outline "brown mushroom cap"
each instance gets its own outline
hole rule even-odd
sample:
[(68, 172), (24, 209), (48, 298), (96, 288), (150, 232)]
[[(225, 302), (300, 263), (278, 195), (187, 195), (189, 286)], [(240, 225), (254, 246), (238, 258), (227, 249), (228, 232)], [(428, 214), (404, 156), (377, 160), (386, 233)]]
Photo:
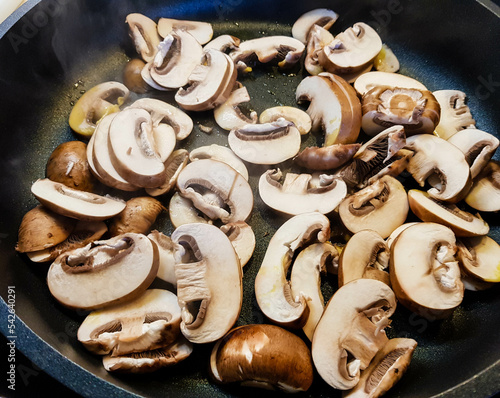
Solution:
[(123, 82), (128, 89), (133, 92), (140, 94), (145, 94), (148, 90), (150, 86), (145, 82), (142, 76), (142, 71), (146, 65), (141, 59), (131, 59), (125, 66), (122, 74), (123, 78)]
[(313, 170), (331, 170), (339, 167), (350, 161), (360, 148), (362, 144), (356, 143), (352, 144), (336, 144), (325, 147), (307, 147), (294, 158), (294, 161), (300, 166)]
[(109, 229), (111, 236), (115, 236), (130, 232), (145, 234), (149, 233), (152, 226), (158, 216), (162, 210), (166, 210), (161, 202), (151, 197), (146, 196), (142, 197), (136, 197), (127, 201), (124, 210), (110, 220), (110, 224)]
[(497, 161), (491, 160), (484, 168), (474, 181), (473, 185), (466, 197), (465, 200), (467, 204), (477, 210), (489, 212), (500, 210), (500, 163)]

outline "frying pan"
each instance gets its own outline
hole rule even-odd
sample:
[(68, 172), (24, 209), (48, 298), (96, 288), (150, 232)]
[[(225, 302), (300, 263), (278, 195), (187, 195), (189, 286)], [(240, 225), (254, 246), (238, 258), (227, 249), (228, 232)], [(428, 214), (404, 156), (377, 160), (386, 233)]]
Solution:
[[(341, 15), (331, 31), (338, 32), (358, 21), (369, 22), (397, 55), (402, 65), (401, 73), (415, 77), (431, 89), (460, 89), (468, 94), (470, 108), (479, 128), (497, 135), (500, 130), (500, 58), (497, 49), (500, 36), (500, 9), (489, 1), (432, 1), (390, 0), (342, 1), (198, 0), (154, 1), (116, 0), (33, 0), (28, 2), (0, 27), (0, 173), (1, 189), (0, 251), (1, 332), (8, 334), (7, 314), (8, 286), (14, 286), (15, 298), (17, 347), (40, 368), (82, 395), (95, 397), (134, 396), (245, 396), (258, 393), (267, 396), (268, 392), (214, 385), (207, 379), (207, 360), (211, 345), (197, 347), (190, 359), (174, 367), (143, 376), (121, 376), (109, 374), (103, 369), (100, 358), (89, 353), (77, 342), (76, 333), (84, 315), (64, 309), (51, 298), (45, 282), (47, 266), (31, 263), (13, 250), (17, 239), (17, 229), (24, 214), (37, 204), (30, 192), (31, 183), (44, 176), (46, 162), (52, 150), (61, 142), (75, 139), (67, 124), (69, 113), (80, 92), (106, 80), (121, 80), (121, 69), (134, 51), (126, 30), (125, 17), (129, 12), (140, 12), (155, 20), (162, 16), (209, 21), (214, 24), (215, 34), (228, 33), (244, 39), (275, 34), (290, 34), (292, 22), (305, 11), (320, 7), (332, 8)], [(428, 322), (399, 306), (388, 336), (415, 338), (419, 344), (408, 372), (386, 396), (416, 397), (440, 395), (454, 397), (489, 396), (500, 390), (500, 290), (498, 286), (483, 292), (467, 292), (464, 301), (451, 318), (443, 321)], [(283, 219), (264, 207), (255, 191), (256, 207), (249, 222), (255, 229), (258, 243), (255, 255), (244, 271), (244, 303), (238, 325), (265, 321), (254, 299), (253, 281), (270, 238)], [(306, 73), (299, 67), (284, 74), (270, 66), (255, 69), (242, 83), (248, 87), (256, 112), (278, 104), (294, 105), (294, 89)], [(226, 144), (228, 135), (214, 125), (210, 112), (193, 114), (195, 130), (183, 145), (189, 148), (212, 143)], [(341, 396), (316, 375), (313, 387), (301, 396), (313, 397)], [(491, 224), (491, 236), (500, 243), (499, 223), (495, 215), (485, 214), (485, 220)], [(166, 214), (154, 226), (168, 234), (173, 231)], [(336, 288), (335, 281), (326, 279), (323, 291), (328, 299)], [(251, 171), (253, 187), (263, 169), (255, 166)], [(209, 135), (201, 131), (198, 124), (214, 126), (214, 132)], [(319, 142), (320, 137), (312, 135), (302, 144), (311, 145)], [(156, 93), (156, 97), (171, 101), (172, 95)]]

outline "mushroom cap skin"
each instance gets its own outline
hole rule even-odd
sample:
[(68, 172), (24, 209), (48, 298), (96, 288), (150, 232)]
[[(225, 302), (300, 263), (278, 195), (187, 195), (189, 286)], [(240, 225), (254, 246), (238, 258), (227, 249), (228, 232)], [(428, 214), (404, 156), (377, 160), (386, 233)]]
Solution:
[(280, 326), (294, 328), (301, 328), (307, 320), (309, 309), (306, 302), (306, 298), (302, 295), (294, 297), (291, 292), (290, 284), (287, 280), (287, 273), (292, 261), (294, 253), (297, 249), (309, 243), (324, 242), (330, 237), (330, 222), (323, 214), (315, 212), (302, 214), (292, 217), (281, 226), (272, 237), (259, 270), (255, 279), (255, 293), (258, 305), (266, 317)]
[(177, 281), (175, 275), (175, 263), (180, 261), (180, 254), (182, 250), (180, 246), (173, 243), (171, 238), (161, 232), (154, 230), (146, 236), (156, 244), (159, 252), (159, 267), (157, 277), (158, 278), (170, 284), (175, 289), (177, 285)]
[(313, 176), (310, 174), (303, 174), (287, 173), (282, 185), (280, 182), (282, 175), (280, 169), (271, 169), (262, 174), (259, 180), (259, 194), (264, 203), (275, 210), (291, 215), (296, 215), (305, 213), (316, 212), (327, 214), (333, 211), (347, 195), (347, 187), (342, 179), (329, 175), (323, 175), (319, 176), (319, 183), (313, 184)]
[(405, 148), (412, 150), (414, 154), (410, 159), (407, 168), (407, 170), (419, 184), (423, 187), (426, 181), (433, 187), (427, 191), (431, 197), (446, 202), (455, 203), (462, 199), (470, 189), (472, 182), (470, 175), (470, 169), (463, 153), (454, 145), (438, 137), (428, 134), (419, 134), (407, 138)]
[(361, 97), (376, 86), (384, 86), (404, 88), (410, 89), (427, 90), (427, 88), (420, 82), (410, 77), (398, 73), (394, 73), (378, 71), (372, 71), (361, 75), (354, 81), (354, 88), (359, 96)]
[(177, 283), (177, 294), (182, 316), (181, 329), (182, 334), (190, 341), (194, 343), (207, 343), (215, 341), (225, 335), (233, 326), (240, 314), (242, 303), (242, 270), (239, 260), (229, 239), (220, 229), (212, 225), (196, 223), (183, 225), (177, 228), (172, 234), (172, 241), (176, 244), (183, 246), (185, 252), (180, 261), (174, 266)]
[(405, 307), (425, 318), (430, 320), (447, 318), (462, 301), (464, 292), (464, 287), (461, 281), (459, 266), (455, 258), (456, 246), (455, 234), (447, 227), (437, 223), (423, 222), (409, 227), (400, 233), (391, 246), (390, 271), (391, 284), (398, 299)]
[(339, 16), (339, 15), (332, 10), (324, 8), (319, 8), (307, 12), (300, 16), (295, 22), (292, 27), (292, 36), (306, 45), (311, 30), (316, 24), (326, 30), (328, 30), (335, 23)]
[(232, 330), (214, 346), (210, 358), (210, 365), (209, 372), (212, 380), (221, 384), (239, 383), (245, 386), (251, 386), (269, 389), (274, 389), (290, 393), (308, 390), (313, 381), (313, 366), (310, 351), (302, 339), (290, 332), (277, 326), (262, 324), (243, 325)]
[(126, 16), (126, 22), (129, 26), (130, 36), (133, 40), (138, 53), (146, 63), (153, 60), (157, 52), (157, 48), (160, 42), (160, 37), (157, 31), (157, 24), (152, 20), (144, 15), (137, 13), (133, 13)]
[(233, 90), (225, 101), (221, 104), (214, 108), (214, 118), (219, 127), (229, 131), (236, 128), (241, 128), (248, 124), (253, 124), (257, 122), (257, 116), (256, 112), (251, 112), (250, 117), (247, 117), (238, 106), (242, 103), (250, 102), (250, 97), (247, 88), (242, 86)]
[(365, 229), (369, 229), (375, 231), (384, 239), (388, 237), (394, 230), (405, 222), (409, 208), (408, 200), (406, 192), (402, 184), (396, 178), (389, 176), (383, 176), (368, 186), (348, 197), (341, 202), (339, 206), (339, 214), (342, 221), (345, 226), (350, 232), (355, 233)]
[(80, 325), (77, 335), (78, 340), (90, 351), (96, 354), (118, 356), (152, 350), (169, 345), (175, 341), (180, 333), (181, 311), (175, 294), (167, 290), (151, 289), (146, 291), (134, 300), (91, 312)]
[(192, 223), (203, 223), (212, 224), (213, 222), (193, 205), (193, 203), (190, 199), (182, 197), (179, 192), (175, 192), (170, 200), (168, 210), (170, 218), (172, 225), (176, 228), (182, 225)]
[(354, 90), (345, 80), (338, 76), (328, 73), (321, 73), (317, 76), (310, 76), (301, 81), (296, 90), (296, 102), (311, 101), (307, 111), (312, 121), (312, 130), (317, 131), (323, 129), (325, 133), (324, 147), (335, 144), (347, 144), (354, 143), (357, 139), (360, 131), (361, 123), (361, 104)]
[(325, 70), (319, 61), (319, 53), (322, 52), (323, 48), (334, 40), (334, 36), (326, 29), (317, 25), (315, 25), (310, 28), (306, 49), (306, 56), (304, 62), (304, 66), (308, 72), (312, 75), (317, 75), (325, 71)]
[(459, 237), (466, 237), (486, 235), (490, 229), (488, 224), (483, 220), (479, 214), (475, 216), (468, 212), (462, 210), (455, 205), (440, 202), (430, 197), (429, 193), (419, 190), (413, 189), (408, 191), (408, 200), (412, 212), (424, 222), (435, 222), (447, 226)]
[(174, 187), (175, 187), (178, 176), (187, 164), (189, 160), (189, 154), (187, 150), (183, 149), (174, 150), (164, 163), (164, 165), (166, 170), (164, 182), (159, 186), (155, 188), (147, 188), (145, 189), (148, 194), (152, 196), (158, 196), (163, 195), (167, 193)]
[(168, 18), (160, 18), (158, 22), (158, 33), (164, 38), (174, 30), (181, 30), (185, 31), (189, 33), (202, 45), (208, 43), (212, 39), (213, 33), (213, 29), (211, 24), (206, 22), (184, 20), (180, 20)]
[(177, 187), (181, 195), (186, 198), (191, 199), (195, 207), (212, 219), (220, 218), (223, 223), (239, 221), (244, 221), (249, 217), (253, 207), (253, 194), (250, 186), (243, 176), (230, 166), (222, 162), (211, 159), (202, 159), (189, 164), (182, 170), (177, 179)]
[(249, 178), (248, 171), (245, 165), (236, 155), (231, 149), (220, 145), (215, 144), (211, 144), (211, 145), (199, 147), (193, 150), (189, 154), (189, 158), (191, 162), (203, 159), (211, 159), (219, 161), (225, 163), (230, 166), (243, 176), (244, 179), (248, 181)]
[(131, 91), (140, 94), (145, 94), (149, 90), (149, 86), (142, 77), (142, 71), (147, 64), (141, 59), (136, 58), (131, 60), (124, 66), (122, 76), (124, 85)]
[(157, 273), (159, 264), (159, 256), (157, 246), (144, 235), (129, 233), (106, 240), (93, 242), (84, 247), (65, 253), (54, 261), (50, 267), (47, 276), (47, 282), (51, 293), (63, 306), (73, 309), (93, 310), (113, 305), (133, 299), (146, 290), (153, 281)]
[(469, 107), (465, 105), (466, 95), (464, 92), (457, 90), (439, 90), (432, 93), (441, 106), (441, 115), (439, 124), (435, 128), (434, 134), (441, 138), (447, 140), (461, 130), (475, 127), (475, 121), (472, 116)]
[(478, 236), (480, 237), (462, 238), (458, 243), (458, 252), (459, 264), (466, 275), (480, 282), (492, 283), (496, 283), (500, 282), (500, 245), (494, 240), (487, 236)]
[(250, 225), (242, 221), (230, 223), (221, 226), (220, 228), (228, 237), (239, 259), (242, 268), (246, 265), (252, 256), (255, 248), (256, 242), (255, 235)]
[(356, 143), (352, 144), (336, 144), (325, 147), (307, 147), (294, 158), (294, 162), (300, 166), (312, 170), (331, 170), (339, 167), (350, 161), (360, 148), (362, 144)]
[(494, 160), (490, 160), (479, 175), (475, 179), (472, 186), (465, 199), (465, 202), (470, 206), (479, 211), (492, 212), (500, 210), (500, 163)]
[(311, 351), (314, 364), (318, 372), (325, 382), (336, 389), (347, 390), (356, 386), (360, 379), (360, 372), (368, 367), (374, 356), (388, 341), (384, 328), (390, 323), (389, 317), (393, 314), (396, 308), (396, 299), (393, 291), (385, 283), (371, 279), (357, 279), (339, 288), (334, 294), (328, 303), (314, 333)]
[(283, 118), (288, 121), (293, 122), (296, 127), (299, 131), (301, 135), (305, 135), (311, 130), (312, 126), (312, 122), (310, 116), (305, 112), (298, 108), (290, 106), (278, 106), (276, 107), (268, 108), (261, 113), (259, 117), (259, 123), (268, 123), (276, 121), (280, 118)]
[(158, 200), (148, 196), (133, 197), (127, 201), (124, 210), (110, 220), (109, 231), (111, 236), (115, 236), (130, 232), (144, 234), (149, 233), (151, 228), (159, 214), (164, 210), (166, 210)]
[(39, 179), (31, 186), (31, 191), (41, 204), (53, 211), (64, 216), (84, 221), (100, 221), (108, 219), (120, 213), (125, 207), (125, 202), (115, 199), (73, 189), (68, 187), (63, 184), (52, 181), (48, 179)]

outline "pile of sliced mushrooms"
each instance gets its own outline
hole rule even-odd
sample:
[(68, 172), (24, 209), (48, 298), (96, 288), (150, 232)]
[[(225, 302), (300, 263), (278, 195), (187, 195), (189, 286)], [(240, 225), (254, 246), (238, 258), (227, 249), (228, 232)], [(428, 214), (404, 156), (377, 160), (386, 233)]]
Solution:
[[(36, 263), (50, 263), (46, 279), (51, 293), (62, 306), (89, 312), (78, 330), (78, 340), (91, 352), (102, 356), (104, 368), (112, 372), (145, 373), (186, 360), (198, 344), (214, 344), (207, 362), (211, 379), (217, 383), (236, 383), (291, 392), (306, 391), (313, 382), (314, 368), (326, 383), (352, 397), (378, 397), (392, 387), (407, 369), (418, 342), (408, 338), (388, 338), (385, 331), (398, 303), (428, 320), (448, 318), (461, 303), (465, 289), (483, 290), (500, 281), (500, 245), (488, 236), (489, 226), (475, 210), (494, 213), (500, 210), (500, 163), (491, 159), (500, 142), (494, 135), (477, 129), (462, 92), (455, 90), (430, 91), (419, 81), (397, 73), (400, 63), (373, 28), (361, 21), (334, 36), (330, 31), (338, 16), (333, 10), (317, 9), (304, 14), (293, 24), (292, 37), (272, 36), (243, 41), (227, 34), (215, 38), (210, 23), (162, 18), (156, 23), (142, 14), (129, 14), (126, 20), (139, 57), (126, 63), (123, 82), (105, 82), (87, 91), (75, 105), (68, 123), (81, 139), (61, 144), (48, 159), (46, 178), (34, 182), (32, 192), (40, 204), (25, 215), (20, 226), (17, 250)], [(247, 222), (255, 204), (247, 165), (265, 165), (256, 187), (263, 203), (288, 218), (273, 234), (255, 280), (255, 298), (268, 323), (234, 327), (242, 306), (242, 269), (252, 257), (257, 238)], [(293, 104), (268, 109), (260, 114), (244, 112), (239, 105), (251, 101), (248, 91), (236, 78), (268, 63), (286, 69), (301, 61), (309, 73), (296, 88), (296, 102), (308, 104), (306, 112)], [(211, 111), (218, 126), (227, 132), (227, 146), (209, 145), (188, 152), (181, 143), (193, 130), (192, 112)], [(322, 273), (337, 276), (339, 288), (326, 304), (320, 289)], [(153, 228), (158, 215), (167, 210), (175, 231), (169, 236)], [(133, 194), (129, 200), (93, 193), (97, 183)], [(175, 105), (147, 97), (152, 90), (175, 91)], [(324, 135), (324, 146), (301, 148), (303, 135)], [(400, 173), (417, 182), (422, 189), (405, 189)], [(332, 227), (345, 231), (345, 241), (330, 241)], [(148, 289), (156, 277), (166, 282), (171, 289)], [(130, 91), (143, 95), (136, 102), (128, 103)], [(297, 171), (285, 173), (277, 166), (284, 163)], [(412, 212), (420, 221), (407, 223)], [(360, 143), (360, 131), (370, 138)]]

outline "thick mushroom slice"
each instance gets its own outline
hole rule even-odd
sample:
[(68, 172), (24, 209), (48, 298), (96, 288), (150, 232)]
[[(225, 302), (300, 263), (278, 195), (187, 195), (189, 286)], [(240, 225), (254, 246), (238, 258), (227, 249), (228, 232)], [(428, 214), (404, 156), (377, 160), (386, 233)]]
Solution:
[(465, 200), (468, 205), (479, 211), (491, 212), (500, 210), (500, 164), (498, 161), (490, 160), (479, 175), (475, 179), (472, 187), (466, 197)]
[(178, 176), (187, 164), (189, 160), (189, 154), (187, 150), (183, 149), (178, 149), (173, 152), (167, 159), (164, 163), (166, 171), (164, 181), (158, 187), (145, 189), (148, 194), (152, 196), (158, 196), (163, 195), (167, 193), (174, 187), (175, 187)]
[(471, 186), (470, 170), (464, 154), (457, 147), (442, 139), (430, 134), (420, 134), (407, 138), (405, 147), (415, 152), (410, 159), (407, 168), (408, 171), (419, 184), (423, 187), (426, 181), (433, 187), (427, 191), (430, 196), (438, 200), (455, 203), (462, 199), (467, 193)]
[(292, 295), (290, 283), (287, 279), (287, 273), (296, 250), (310, 243), (325, 242), (330, 236), (330, 224), (328, 219), (320, 213), (305, 213), (291, 218), (287, 221), (276, 231), (269, 244), (265, 255), (255, 280), (255, 292), (258, 305), (264, 314), (273, 322), (286, 327), (301, 328), (307, 320), (309, 311), (305, 297), (301, 294), (295, 297)]
[(379, 281), (371, 279), (358, 279), (347, 284), (338, 289), (328, 303), (314, 333), (311, 350), (314, 364), (320, 375), (330, 386), (342, 390), (347, 390), (356, 386), (360, 379), (360, 371), (366, 369), (376, 354), (388, 341), (384, 328), (390, 324), (389, 317), (393, 314), (396, 308), (396, 299), (393, 291), (385, 284)]
[(245, 86), (240, 86), (233, 91), (225, 101), (214, 109), (214, 117), (217, 124), (222, 128), (226, 130), (231, 130), (237, 128), (241, 128), (248, 124), (253, 124), (257, 122), (257, 116), (256, 112), (251, 112), (250, 117), (247, 117), (242, 111), (239, 106), (242, 103), (250, 102), (250, 97)]
[(168, 18), (160, 18), (158, 22), (158, 33), (164, 38), (168, 36), (172, 31), (177, 31), (181, 30), (189, 33), (202, 45), (208, 43), (212, 39), (213, 33), (213, 29), (211, 24), (206, 22), (195, 21), (185, 20), (180, 20)]
[(413, 213), (423, 221), (439, 223), (448, 227), (454, 232), (456, 236), (464, 237), (479, 236), (486, 235), (489, 231), (489, 225), (483, 220), (479, 214), (475, 216), (468, 212), (461, 210), (456, 204), (441, 202), (433, 198), (426, 192), (414, 189), (408, 191), (408, 198), (410, 207)]
[(338, 283), (340, 287), (353, 280), (362, 278), (375, 279), (385, 283), (390, 286), (390, 281), (388, 272), (389, 266), (390, 250), (381, 235), (374, 231), (366, 229), (356, 233), (351, 237), (342, 251), (339, 259), (338, 278)]
[(183, 197), (179, 192), (175, 192), (171, 199), (169, 203), (169, 214), (172, 225), (176, 228), (182, 225), (192, 223), (202, 223), (213, 224), (212, 220), (207, 216), (196, 208), (191, 200)]
[(391, 284), (398, 299), (404, 306), (423, 317), (431, 320), (445, 318), (451, 315), (454, 310), (463, 300), (464, 288), (460, 278), (460, 269), (455, 257), (456, 249), (455, 235), (448, 227), (434, 223), (424, 222), (409, 227), (400, 233), (391, 246), (390, 273)]
[(238, 129), (234, 129), (229, 133), (228, 140), (229, 146), (238, 157), (248, 162), (256, 164), (276, 164), (289, 159), (296, 155), (300, 149), (301, 139), (300, 133), (293, 123), (279, 118), (276, 122), (261, 124), (250, 124)]
[(35, 197), (46, 207), (59, 214), (84, 221), (101, 221), (112, 217), (121, 212), (125, 207), (125, 202), (107, 197), (87, 192), (84, 192), (67, 187), (63, 184), (54, 182), (48, 179), (39, 179), (32, 185), (31, 190)]
[(307, 337), (312, 341), (315, 328), (324, 311), (324, 299), (320, 289), (321, 279), (321, 274), (327, 273), (327, 269), (338, 257), (338, 251), (331, 243), (326, 242), (322, 243), (316, 243), (306, 247), (299, 254), (294, 262), (290, 276), (291, 292), (294, 297), (305, 296), (309, 310), (307, 321), (303, 327), (303, 330)]
[(99, 84), (83, 94), (73, 107), (69, 117), (69, 124), (72, 130), (86, 138), (90, 137), (95, 131), (97, 122), (105, 116), (112, 113), (119, 112), (121, 106), (125, 101), (129, 95), (129, 91), (127, 87), (121, 83), (112, 81)]
[(111, 236), (115, 236), (131, 232), (145, 234), (149, 233), (152, 226), (161, 212), (166, 209), (164, 207), (158, 200), (148, 196), (130, 198), (126, 203), (124, 210), (110, 220), (109, 231)]
[(130, 31), (130, 35), (133, 40), (138, 53), (146, 63), (152, 61), (156, 55), (158, 46), (160, 42), (160, 37), (157, 31), (157, 24), (149, 18), (139, 13), (134, 13), (127, 15), (126, 22), (129, 26)]
[(362, 144), (356, 143), (352, 144), (336, 144), (325, 147), (307, 147), (294, 158), (294, 162), (303, 167), (313, 170), (331, 170), (339, 167), (350, 161), (360, 148)]
[(470, 166), (471, 178), (475, 178), (487, 164), (494, 154), (500, 143), (499, 139), (489, 133), (473, 128), (469, 128), (460, 131), (451, 136), (447, 141), (459, 148), (464, 154), (467, 162)]
[(228, 49), (230, 51), (235, 50), (239, 47), (240, 39), (234, 36), (230, 35), (220, 35), (206, 44), (203, 48), (204, 52), (210, 49), (214, 49), (223, 52), (227, 53)]
[(408, 200), (406, 192), (402, 184), (396, 178), (389, 176), (384, 176), (363, 189), (348, 197), (340, 204), (339, 209), (340, 218), (347, 229), (353, 233), (356, 233), (364, 229), (371, 229), (381, 235), (385, 240), (394, 230), (405, 222), (409, 208)]
[(441, 117), (439, 123), (436, 127), (434, 133), (439, 137), (447, 140), (461, 130), (475, 127), (475, 121), (472, 116), (469, 107), (465, 104), (466, 94), (458, 90), (441, 90), (432, 92), (434, 96), (439, 103), (441, 108)]
[(169, 345), (176, 340), (180, 333), (181, 310), (177, 302), (177, 296), (168, 290), (152, 289), (146, 291), (134, 300), (103, 309), (91, 312), (85, 319), (78, 330), (77, 338), (84, 345), (86, 349), (96, 354), (118, 356), (133, 353), (140, 353)]
[(391, 248), (393, 243), (402, 231), (411, 226), (419, 223), (418, 221), (416, 222), (411, 222), (405, 223), (400, 226), (394, 230), (386, 240), (387, 247), (390, 249)]
[(182, 246), (174, 243), (170, 237), (156, 230), (154, 230), (146, 236), (156, 244), (159, 252), (159, 267), (157, 277), (170, 284), (175, 289), (177, 285), (177, 281), (175, 275), (175, 263), (180, 261), (180, 257), (183, 252)]
[(212, 219), (221, 219), (223, 223), (239, 221), (245, 221), (249, 216), (253, 207), (253, 194), (250, 186), (243, 176), (230, 166), (222, 162), (210, 159), (202, 159), (187, 165), (178, 176), (177, 183), (177, 187), (183, 197), (192, 200), (195, 207)]
[(327, 30), (320, 26), (314, 25), (311, 29), (309, 33), (309, 37), (307, 43), (306, 52), (306, 56), (304, 61), (304, 65), (307, 71), (312, 75), (317, 75), (320, 73), (325, 72), (325, 70), (319, 61), (319, 53), (322, 52), (324, 47), (329, 44), (334, 40), (334, 36)]
[(354, 83), (354, 88), (360, 97), (364, 96), (370, 90), (377, 86), (385, 86), (409, 89), (426, 90), (428, 89), (420, 82), (410, 77), (400, 74), (378, 71), (372, 71), (374, 72), (369, 72), (362, 75), (357, 78)]
[(326, 30), (328, 30), (335, 22), (339, 17), (337, 13), (332, 10), (323, 8), (319, 8), (306, 12), (297, 19), (292, 27), (292, 36), (298, 40), (305, 44), (308, 40), (310, 33), (314, 26), (319, 26)]
[(248, 171), (244, 163), (236, 156), (232, 150), (226, 147), (214, 144), (211, 145), (199, 147), (195, 149), (190, 152), (189, 157), (190, 161), (193, 162), (203, 159), (211, 159), (219, 161), (225, 163), (230, 166), (238, 172), (248, 181), (249, 176)]
[(264, 203), (270, 207), (285, 214), (296, 215), (305, 213), (316, 212), (327, 214), (333, 211), (347, 195), (347, 186), (340, 178), (325, 174), (313, 179), (312, 174), (296, 174), (290, 172), (286, 174), (284, 181), (280, 183), (282, 176), (280, 169), (271, 169), (264, 173), (259, 180), (259, 194)]
[(296, 127), (299, 131), (301, 135), (305, 135), (311, 130), (312, 126), (312, 122), (310, 116), (305, 112), (298, 108), (289, 106), (278, 106), (276, 107), (268, 108), (261, 113), (259, 117), (259, 123), (268, 123), (276, 121), (281, 118), (283, 118), (288, 121), (293, 122)]
[(361, 124), (361, 104), (354, 90), (345, 80), (338, 76), (328, 73), (321, 73), (317, 76), (306, 77), (299, 85), (296, 90), (296, 100), (300, 103), (306, 101), (311, 101), (307, 111), (312, 121), (312, 130), (317, 131), (323, 129), (325, 133), (324, 147), (334, 144), (345, 144), (354, 143), (359, 135)]
[(239, 221), (226, 224), (220, 227), (221, 231), (224, 232), (229, 239), (240, 261), (241, 267), (244, 267), (248, 262), (252, 256), (255, 248), (256, 242), (255, 235), (250, 225), (243, 221)]
[(308, 390), (313, 381), (313, 366), (309, 349), (302, 339), (292, 333), (273, 325), (256, 324), (241, 326), (232, 330), (214, 346), (210, 358), (210, 376), (216, 382), (222, 384), (238, 383), (244, 386), (250, 386), (277, 390), (289, 393), (304, 391)]
[(494, 240), (487, 236), (479, 236), (481, 237), (463, 238), (457, 242), (459, 263), (463, 272), (470, 277), (481, 282), (492, 283), (496, 283), (500, 282), (500, 245)]
[(242, 272), (239, 260), (228, 237), (216, 227), (208, 224), (187, 224), (179, 227), (172, 233), (172, 242), (182, 246), (184, 252), (180, 261), (175, 264), (175, 274), (177, 281), (177, 293), (182, 316), (181, 329), (182, 334), (190, 341), (194, 343), (207, 343), (215, 341), (223, 336), (232, 328), (240, 313), (242, 302)]
[(63, 254), (50, 266), (47, 276), (47, 281), (51, 294), (64, 306), (75, 309), (91, 310), (101, 308), (134, 299), (148, 288), (156, 276), (159, 264), (158, 251), (157, 246), (144, 235), (129, 233), (106, 240), (93, 242), (84, 247)]

